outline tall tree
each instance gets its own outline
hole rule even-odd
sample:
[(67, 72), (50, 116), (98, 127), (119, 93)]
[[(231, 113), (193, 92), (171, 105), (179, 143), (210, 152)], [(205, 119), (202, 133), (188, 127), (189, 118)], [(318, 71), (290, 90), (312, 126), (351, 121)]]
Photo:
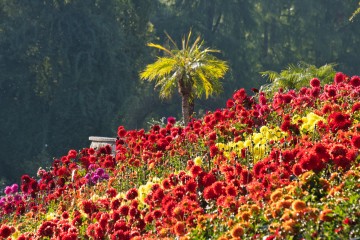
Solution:
[[(151, 35), (148, 30), (148, 13), (151, 9), (151, 0), (141, 1), (133, 0), (127, 1), (111, 0), (105, 1), (93, 0), (15, 1), (5, 0), (0, 2), (0, 106), (4, 117), (0, 117), (0, 144), (3, 148), (0, 152), (0, 175), (12, 180), (18, 179), (20, 174), (26, 173), (33, 174), (39, 166), (46, 166), (52, 156), (61, 156), (70, 148), (79, 149), (88, 145), (88, 135), (103, 135), (110, 136), (114, 133), (115, 125), (119, 124), (118, 112), (130, 111), (123, 104), (135, 88), (141, 63), (146, 59), (145, 54), (148, 50), (145, 45)], [(19, 140), (27, 141), (27, 146), (19, 150)]]
[(190, 42), (191, 30), (187, 37), (183, 37), (180, 49), (173, 39), (168, 34), (167, 36), (173, 47), (172, 50), (157, 44), (151, 43), (147, 45), (163, 51), (166, 55), (158, 58), (156, 62), (149, 64), (146, 68), (140, 75), (141, 79), (156, 82), (155, 87), (160, 87), (160, 98), (168, 98), (173, 95), (174, 90), (177, 88), (182, 100), (182, 113), (185, 125), (189, 123), (191, 116), (194, 111), (195, 98), (200, 98), (204, 93), (207, 99), (209, 95), (221, 93), (222, 85), (219, 79), (223, 78), (228, 68), (226, 62), (218, 59), (210, 54), (220, 51), (208, 48), (203, 48), (204, 43), (199, 35), (192, 44)]

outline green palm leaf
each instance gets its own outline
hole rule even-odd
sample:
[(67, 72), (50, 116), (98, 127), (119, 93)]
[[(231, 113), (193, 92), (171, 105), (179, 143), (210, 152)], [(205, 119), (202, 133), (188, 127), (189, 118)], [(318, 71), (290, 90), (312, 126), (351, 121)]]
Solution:
[(173, 71), (176, 66), (177, 62), (175, 59), (171, 58), (161, 57), (163, 58), (158, 58), (158, 60), (152, 64), (147, 65), (144, 71), (140, 73), (140, 78), (143, 79), (147, 79), (150, 81), (156, 80), (158, 78), (162, 78), (168, 75)]
[(162, 46), (158, 44), (150, 43), (148, 43), (147, 46), (159, 49), (166, 52), (167, 53), (173, 56), (174, 54), (169, 50)]

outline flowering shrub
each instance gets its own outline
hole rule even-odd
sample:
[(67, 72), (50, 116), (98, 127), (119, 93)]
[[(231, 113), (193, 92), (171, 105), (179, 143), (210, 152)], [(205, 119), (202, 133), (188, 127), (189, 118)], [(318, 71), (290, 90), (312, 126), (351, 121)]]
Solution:
[(86, 148), (80, 151), (70, 150), (67, 155), (55, 160), (49, 170), (39, 169), (37, 177), (25, 175), (21, 178), (21, 186), (14, 184), (5, 188), (4, 194), (0, 199), (0, 239), (206, 239), (346, 239), (360, 237), (360, 167), (359, 163), (360, 133), (360, 81), (358, 76), (349, 77), (342, 73), (336, 73), (334, 83), (321, 86), (320, 79), (309, 79), (309, 87), (303, 87), (298, 91), (278, 92), (269, 100), (263, 92), (251, 97), (242, 89), (236, 91), (226, 104), (226, 108), (207, 113), (202, 119), (194, 119), (185, 127), (176, 124), (176, 119), (170, 117), (165, 125), (155, 125), (147, 132), (143, 130), (127, 130), (120, 125), (117, 133), (116, 154), (112, 155), (110, 145), (97, 150)]

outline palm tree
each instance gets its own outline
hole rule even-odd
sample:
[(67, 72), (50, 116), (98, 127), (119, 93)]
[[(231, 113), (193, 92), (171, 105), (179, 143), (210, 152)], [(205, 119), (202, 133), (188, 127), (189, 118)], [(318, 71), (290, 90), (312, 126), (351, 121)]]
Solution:
[(319, 78), (323, 84), (327, 84), (332, 82), (334, 78), (336, 72), (334, 68), (337, 64), (327, 64), (318, 68), (314, 65), (309, 64), (304, 62), (300, 62), (296, 65), (290, 64), (287, 69), (283, 70), (279, 73), (274, 71), (269, 71), (261, 72), (263, 77), (267, 77), (272, 82), (269, 84), (261, 86), (261, 91), (266, 92), (270, 97), (281, 88), (285, 90), (297, 89), (298, 90), (302, 87), (309, 86), (309, 81), (313, 78)]
[(158, 58), (154, 63), (147, 65), (144, 71), (140, 73), (140, 78), (143, 80), (155, 81), (155, 88), (160, 87), (159, 94), (161, 98), (170, 98), (173, 94), (176, 88), (182, 99), (182, 113), (185, 125), (189, 123), (191, 116), (194, 111), (194, 104), (195, 98), (200, 98), (205, 94), (206, 98), (214, 93), (219, 94), (222, 90), (222, 84), (219, 79), (223, 77), (228, 69), (227, 63), (214, 57), (211, 53), (219, 52), (220, 51), (208, 48), (203, 48), (204, 41), (201, 40), (200, 35), (190, 46), (191, 30), (187, 37), (183, 37), (181, 50), (177, 45), (173, 39), (167, 34), (166, 34), (173, 47), (173, 49), (149, 42), (148, 46), (158, 49), (164, 52), (164, 56)]

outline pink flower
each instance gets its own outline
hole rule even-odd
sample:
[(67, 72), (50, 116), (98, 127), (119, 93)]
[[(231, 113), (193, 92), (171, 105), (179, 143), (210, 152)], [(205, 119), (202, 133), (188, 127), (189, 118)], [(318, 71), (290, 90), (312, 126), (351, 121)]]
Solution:
[(168, 117), (167, 119), (167, 123), (170, 124), (175, 124), (176, 122), (176, 118), (172, 117)]
[(337, 84), (338, 84), (344, 81), (346, 77), (346, 75), (341, 72), (340, 72), (336, 73), (336, 74), (334, 78), (334, 82)]

